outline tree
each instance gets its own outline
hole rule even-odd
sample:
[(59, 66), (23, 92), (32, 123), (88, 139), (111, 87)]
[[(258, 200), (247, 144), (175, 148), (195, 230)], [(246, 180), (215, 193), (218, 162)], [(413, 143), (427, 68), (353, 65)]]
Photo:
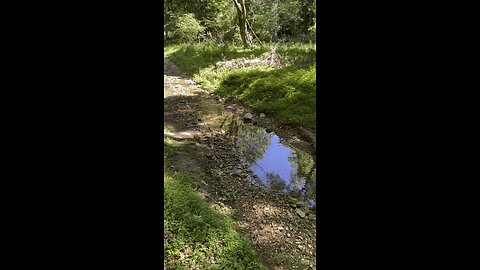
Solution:
[(240, 33), (244, 48), (248, 48), (250, 47), (252, 43), (252, 39), (248, 29), (248, 25), (246, 9), (244, 0), (232, 0), (234, 4), (237, 11), (239, 30), (240, 28)]
[(246, 48), (251, 46), (254, 39), (259, 42), (300, 41), (311, 41), (316, 27), (315, 21), (316, 7), (316, 0), (165, 0), (164, 5), (164, 22), (166, 38), (172, 37), (177, 28), (178, 19), (185, 14), (194, 14), (195, 18), (204, 29), (203, 34), (207, 37), (215, 38), (218, 43), (238, 41)]

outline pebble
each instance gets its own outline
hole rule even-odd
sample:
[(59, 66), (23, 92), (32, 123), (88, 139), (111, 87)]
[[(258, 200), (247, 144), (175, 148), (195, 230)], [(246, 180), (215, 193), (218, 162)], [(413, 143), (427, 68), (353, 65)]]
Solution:
[(243, 118), (246, 120), (253, 120), (253, 115), (250, 113), (246, 113)]
[(298, 208), (297, 207), (296, 212), (301, 218), (305, 218), (306, 215), (305, 212), (304, 212), (300, 209)]

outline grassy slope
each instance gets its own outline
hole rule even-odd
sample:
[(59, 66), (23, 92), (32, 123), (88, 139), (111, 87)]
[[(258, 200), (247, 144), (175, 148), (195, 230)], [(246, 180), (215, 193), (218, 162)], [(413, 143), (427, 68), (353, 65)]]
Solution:
[[(192, 76), (208, 90), (226, 96), (235, 96), (247, 106), (252, 108), (258, 112), (262, 112), (275, 119), (280, 123), (296, 127), (301, 126), (315, 131), (316, 107), (316, 64), (290, 66), (282, 69), (275, 69), (264, 67), (246, 68), (230, 71), (214, 72), (214, 66), (216, 62), (244, 57), (249, 58), (257, 57), (270, 50), (271, 45), (259, 46), (246, 50), (231, 45), (217, 46), (206, 44), (182, 44), (178, 45), (169, 45), (164, 48), (165, 56), (170, 59), (189, 75)], [(278, 47), (277, 51), (284, 59), (309, 62), (315, 61), (315, 45), (285, 44)]]
[[(170, 156), (175, 150), (165, 142), (164, 158), (165, 162), (164, 189), (164, 211), (165, 263), (172, 269), (193, 269), (195, 265), (201, 269), (266, 269), (260, 262), (249, 241), (235, 231), (232, 218), (215, 210), (203, 199), (197, 194), (191, 177), (184, 173), (172, 174), (168, 172)], [(215, 262), (211, 261), (212, 257)]]

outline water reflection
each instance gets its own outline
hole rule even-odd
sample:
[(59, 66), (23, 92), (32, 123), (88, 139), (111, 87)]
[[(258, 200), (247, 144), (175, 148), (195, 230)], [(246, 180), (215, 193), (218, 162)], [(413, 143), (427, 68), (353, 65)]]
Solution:
[(253, 173), (257, 176), (255, 184), (270, 190), (287, 194), (301, 199), (306, 202), (309, 207), (315, 206), (315, 189), (316, 175), (315, 162), (311, 156), (304, 152), (289, 146), (283, 144), (278, 136), (272, 133), (267, 133), (264, 129), (251, 125), (246, 125), (240, 122), (230, 124), (235, 127), (234, 129), (235, 141), (240, 151), (248, 162)]

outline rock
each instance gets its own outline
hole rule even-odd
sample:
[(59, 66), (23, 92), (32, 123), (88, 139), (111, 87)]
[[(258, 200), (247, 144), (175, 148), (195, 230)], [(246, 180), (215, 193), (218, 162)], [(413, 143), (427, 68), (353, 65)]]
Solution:
[(301, 218), (305, 218), (306, 215), (305, 212), (304, 212), (300, 209), (298, 208), (297, 207), (296, 212)]
[(245, 119), (243, 120), (248, 120), (249, 121), (253, 120), (253, 115), (250, 113), (246, 113), (243, 118)]
[(264, 118), (266, 115), (263, 113), (261, 113), (260, 116), (262, 118)]

